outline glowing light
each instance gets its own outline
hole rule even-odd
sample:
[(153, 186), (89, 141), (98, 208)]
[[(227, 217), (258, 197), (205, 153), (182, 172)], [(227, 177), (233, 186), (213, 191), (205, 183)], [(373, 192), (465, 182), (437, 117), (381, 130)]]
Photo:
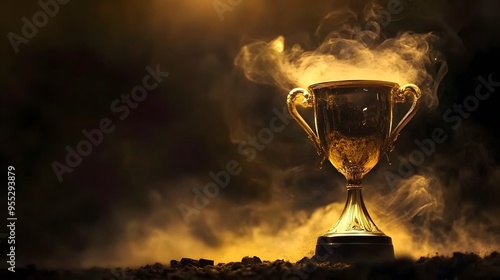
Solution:
[(281, 36), (277, 38), (270, 43), (271, 46), (274, 51), (281, 53), (284, 51), (284, 38), (285, 37)]

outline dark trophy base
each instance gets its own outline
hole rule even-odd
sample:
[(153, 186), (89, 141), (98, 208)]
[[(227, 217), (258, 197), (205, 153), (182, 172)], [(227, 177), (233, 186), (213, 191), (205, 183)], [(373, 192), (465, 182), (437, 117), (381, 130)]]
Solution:
[(328, 261), (339, 262), (351, 262), (355, 261), (368, 262), (377, 262), (395, 259), (394, 258), (394, 251), (392, 243), (392, 239), (388, 236), (382, 235), (366, 235), (358, 236), (341, 235), (337, 236), (322, 236), (318, 237), (315, 254), (315, 260), (322, 262)]

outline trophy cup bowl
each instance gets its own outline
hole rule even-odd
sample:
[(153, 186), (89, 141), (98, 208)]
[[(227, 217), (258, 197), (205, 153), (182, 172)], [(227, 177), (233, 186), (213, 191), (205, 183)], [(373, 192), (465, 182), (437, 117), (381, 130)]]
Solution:
[[(414, 84), (399, 85), (392, 82), (369, 80), (325, 81), (311, 85), (307, 89), (297, 88), (290, 92), (287, 99), (288, 110), (293, 117), (306, 132), (314, 144), (323, 161), (327, 158), (337, 170), (344, 175), (347, 181), (347, 201), (337, 223), (322, 236), (318, 237), (315, 256), (318, 261), (383, 260), (395, 258), (391, 238), (383, 233), (372, 220), (363, 202), (361, 180), (377, 163), (381, 155), (390, 153), (400, 132), (416, 113), (421, 95), (420, 89)], [(413, 103), (409, 110), (396, 127), (392, 129), (394, 103), (405, 103), (409, 95)], [(297, 105), (314, 109), (315, 133), (297, 111)]]

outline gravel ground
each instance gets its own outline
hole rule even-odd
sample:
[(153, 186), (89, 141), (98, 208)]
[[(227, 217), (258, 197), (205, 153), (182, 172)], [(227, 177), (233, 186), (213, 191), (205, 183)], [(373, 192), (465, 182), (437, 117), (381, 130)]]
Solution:
[(296, 263), (291, 263), (283, 260), (269, 261), (262, 261), (257, 257), (245, 257), (240, 262), (221, 263), (214, 265), (214, 261), (203, 259), (197, 260), (189, 259), (173, 260), (167, 265), (158, 263), (137, 268), (121, 268), (109, 269), (97, 268), (82, 270), (45, 270), (30, 266), (16, 269), (16, 274), (3, 270), (0, 275), (0, 279), (52, 279), (77, 280), (81, 279), (124, 280), (160, 279), (164, 280), (198, 279), (250, 279), (254, 280), (261, 279), (301, 280), (310, 279), (423, 279), (427, 280), (436, 279), (446, 279), (450, 280), (461, 279), (500, 279), (500, 253), (495, 252), (482, 258), (475, 254), (454, 253), (452, 257), (423, 257), (417, 260), (399, 259), (389, 262), (372, 264), (364, 263), (345, 264), (341, 263), (317, 263), (308, 258), (304, 258)]

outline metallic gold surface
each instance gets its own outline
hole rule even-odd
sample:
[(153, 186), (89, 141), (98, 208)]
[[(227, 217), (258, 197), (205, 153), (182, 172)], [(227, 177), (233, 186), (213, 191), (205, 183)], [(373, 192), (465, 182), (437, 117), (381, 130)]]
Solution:
[[(381, 155), (392, 151), (392, 146), (402, 129), (416, 113), (420, 91), (417, 86), (410, 84), (400, 87), (395, 83), (380, 81), (355, 80), (345, 81), (325, 82), (312, 85), (307, 89), (297, 88), (291, 91), (287, 100), (288, 108), (290, 113), (306, 132), (315, 145), (319, 154), (330, 161), (337, 170), (344, 175), (347, 181), (348, 196), (346, 204), (338, 222), (324, 236), (347, 235), (384, 235), (371, 219), (364, 204), (361, 189), (361, 180), (378, 162)], [(405, 102), (407, 94), (413, 97), (412, 104), (408, 112), (392, 131), (394, 104)], [(305, 120), (301, 117), (296, 108), (297, 105), (314, 109), (315, 131), (312, 130)]]

